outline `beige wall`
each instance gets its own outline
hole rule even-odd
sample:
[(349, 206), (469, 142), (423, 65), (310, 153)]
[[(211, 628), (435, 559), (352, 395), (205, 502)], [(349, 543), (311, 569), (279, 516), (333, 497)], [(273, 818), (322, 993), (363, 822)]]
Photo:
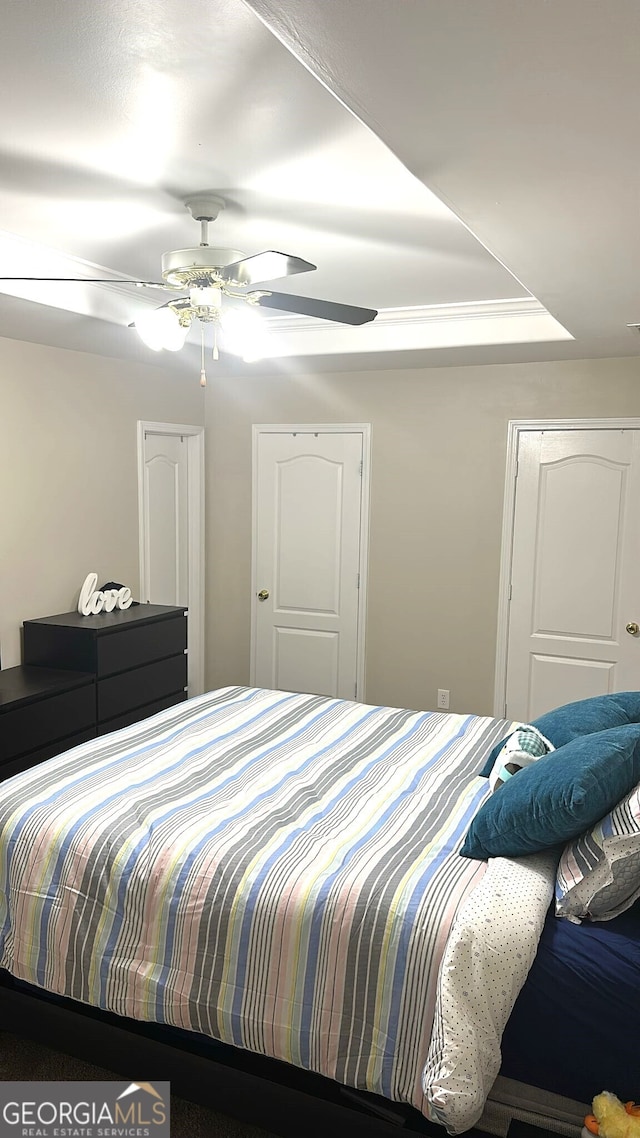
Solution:
[[(210, 378), (206, 393), (207, 499), (207, 679), (209, 686), (248, 681), (250, 636), (251, 424), (263, 422), (370, 422), (372, 426), (371, 538), (367, 635), (367, 700), (431, 709), (439, 686), (450, 688), (452, 710), (488, 713), (492, 711), (498, 580), (507, 422), (510, 418), (640, 416), (640, 360), (618, 360), (334, 374), (296, 377)], [(197, 383), (153, 367), (0, 339), (0, 650), (4, 668), (20, 662), (20, 629), (23, 619), (72, 609), (86, 572), (132, 584), (137, 592), (138, 558), (136, 420), (203, 423), (202, 393)]]
[(248, 682), (250, 638), (251, 424), (263, 422), (370, 422), (372, 426), (372, 479), (366, 699), (370, 702), (433, 709), (438, 686), (451, 689), (451, 710), (492, 714), (499, 568), (507, 426), (510, 418), (640, 416), (640, 360), (628, 359), (338, 374), (286, 378), (273, 376), (211, 380), (206, 399), (208, 556), (207, 561), (208, 686)]
[(136, 427), (138, 419), (202, 424), (204, 409), (197, 374), (192, 382), (157, 368), (0, 338), (0, 650), (3, 668), (20, 663), (20, 630), (23, 619), (67, 611), (75, 607), (80, 586), (89, 570), (98, 573), (99, 583), (110, 579), (130, 584), (136, 597), (139, 583)]

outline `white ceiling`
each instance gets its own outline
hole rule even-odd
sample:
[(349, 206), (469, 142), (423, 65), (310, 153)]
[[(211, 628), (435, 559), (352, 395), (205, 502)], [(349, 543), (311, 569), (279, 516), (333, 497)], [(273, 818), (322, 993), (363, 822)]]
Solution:
[[(199, 243), (199, 229), (182, 204), (187, 195), (208, 188), (228, 203), (212, 228), (210, 241), (252, 254), (272, 247), (311, 260), (319, 270), (273, 284), (275, 289), (380, 309), (376, 322), (355, 329), (301, 318), (269, 317), (277, 352), (304, 356), (297, 363), (346, 368), (640, 354), (640, 336), (625, 325), (640, 318), (640, 161), (637, 144), (640, 101), (640, 7), (635, 0), (537, 0), (303, 0), (69, 0), (57, 5), (48, 0), (0, 0), (3, 33), (0, 42), (0, 274), (159, 278), (161, 252)], [(163, 302), (162, 294), (124, 287), (53, 285), (1, 287), (0, 335), (159, 363), (127, 326), (142, 309)], [(193, 366), (196, 347), (162, 355), (168, 367)]]

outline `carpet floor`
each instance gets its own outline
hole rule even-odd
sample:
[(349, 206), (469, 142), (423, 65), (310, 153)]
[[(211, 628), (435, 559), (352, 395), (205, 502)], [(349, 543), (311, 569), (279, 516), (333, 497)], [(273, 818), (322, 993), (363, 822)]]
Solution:
[[(113, 1073), (75, 1059), (35, 1043), (7, 1033), (0, 1033), (0, 1081), (62, 1081), (113, 1080), (118, 1078)], [(265, 1131), (239, 1122), (193, 1103), (171, 1096), (171, 1138), (276, 1138)]]

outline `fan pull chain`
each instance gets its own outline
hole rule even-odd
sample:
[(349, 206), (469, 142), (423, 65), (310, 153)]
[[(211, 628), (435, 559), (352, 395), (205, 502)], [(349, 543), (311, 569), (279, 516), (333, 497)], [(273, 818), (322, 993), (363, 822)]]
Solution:
[(205, 354), (204, 331), (204, 325), (201, 321), (200, 325), (201, 335), (201, 361), (200, 384), (201, 387), (206, 387), (207, 381), (205, 366)]
[(213, 351), (212, 356), (214, 361), (218, 361), (219, 357), (219, 354), (217, 338), (217, 333), (218, 331), (217, 324), (214, 324), (213, 333), (214, 338), (213, 343)]

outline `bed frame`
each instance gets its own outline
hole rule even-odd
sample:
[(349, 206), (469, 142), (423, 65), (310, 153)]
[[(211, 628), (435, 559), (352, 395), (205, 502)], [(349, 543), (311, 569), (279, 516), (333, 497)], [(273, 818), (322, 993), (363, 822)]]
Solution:
[(445, 1130), (425, 1119), (416, 1109), (367, 1093), (346, 1088), (328, 1078), (280, 1062), (169, 1027), (140, 1023), (60, 997), (52, 997), (15, 982), (8, 972), (0, 969), (0, 1029), (27, 1038), (130, 1079), (136, 1076), (171, 1082), (171, 1093), (286, 1138), (325, 1138), (332, 1134), (347, 1135), (351, 1138), (399, 1138), (399, 1132), (444, 1138)]
[[(132, 1020), (35, 989), (15, 981), (7, 971), (0, 969), (0, 1029), (105, 1069), (128, 1080), (139, 1075), (170, 1082), (172, 1094), (285, 1138), (325, 1138), (331, 1134), (353, 1138), (400, 1138), (401, 1134), (446, 1138), (444, 1128), (429, 1121), (411, 1106), (393, 1102), (373, 1094), (354, 1090), (325, 1077), (193, 1033)], [(550, 1133), (577, 1137), (584, 1112), (578, 1103), (507, 1080), (502, 1080), (507, 1093), (488, 1105), (479, 1127), (465, 1132), (464, 1138), (487, 1138), (487, 1134), (501, 1134), (511, 1138), (549, 1138)]]

